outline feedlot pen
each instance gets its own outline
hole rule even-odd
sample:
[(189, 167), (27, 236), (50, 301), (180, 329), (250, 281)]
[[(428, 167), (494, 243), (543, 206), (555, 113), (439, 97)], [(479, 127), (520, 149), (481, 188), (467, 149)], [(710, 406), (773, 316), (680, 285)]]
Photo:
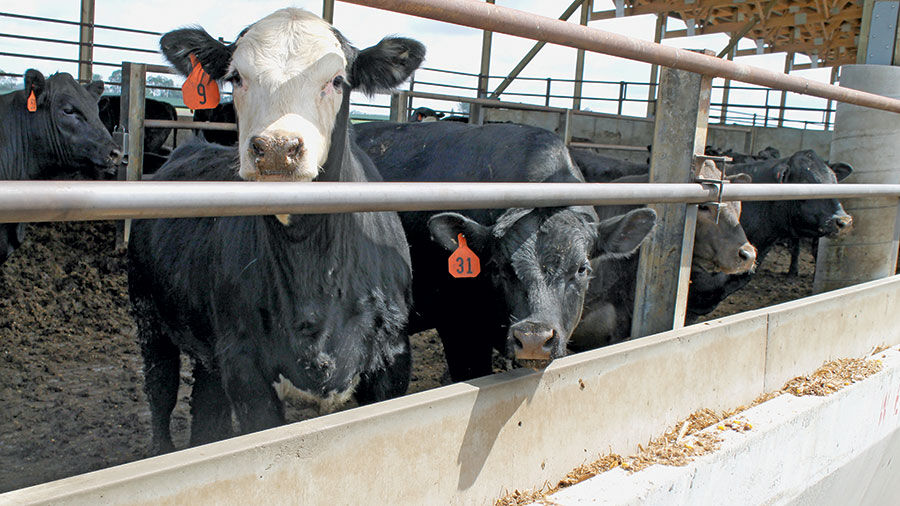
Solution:
[[(346, 504), (487, 504), (513, 488), (535, 488), (560, 479), (575, 466), (610, 452), (628, 454), (701, 406), (719, 411), (752, 401), (758, 394), (779, 389), (788, 379), (813, 371), (827, 360), (868, 355), (876, 347), (900, 344), (900, 277), (895, 276), (771, 307), (756, 310), (557, 360), (542, 372), (518, 370), (448, 386), (244, 436), (0, 495), (0, 503), (107, 504), (245, 504), (249, 503)], [(858, 411), (859, 423), (846, 431), (874, 431), (880, 405)], [(899, 437), (900, 417), (890, 416), (878, 423), (886, 437)], [(891, 461), (870, 456), (873, 481)], [(778, 465), (777, 452), (758, 465)], [(885, 493), (892, 493), (890, 482), (880, 484)], [(870, 486), (869, 481), (857, 481), (858, 486)]]

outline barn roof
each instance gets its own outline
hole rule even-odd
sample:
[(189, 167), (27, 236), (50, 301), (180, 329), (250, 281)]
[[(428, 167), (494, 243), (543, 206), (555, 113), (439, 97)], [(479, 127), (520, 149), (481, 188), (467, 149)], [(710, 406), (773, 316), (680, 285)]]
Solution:
[[(769, 53), (799, 53), (809, 55), (815, 66), (833, 66), (856, 62), (863, 10), (863, 0), (625, 0), (620, 5), (618, 15), (664, 14), (684, 20), (689, 29), (666, 31), (665, 39), (704, 34), (724, 33), (738, 39), (745, 37), (756, 40), (757, 48), (736, 51), (736, 56)], [(609, 19), (617, 16), (616, 9), (592, 13), (591, 20)]]

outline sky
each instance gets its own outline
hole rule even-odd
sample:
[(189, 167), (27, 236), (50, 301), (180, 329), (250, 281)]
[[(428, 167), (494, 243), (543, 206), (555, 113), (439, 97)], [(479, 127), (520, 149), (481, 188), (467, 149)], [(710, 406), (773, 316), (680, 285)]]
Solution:
[[(279, 8), (292, 5), (321, 14), (322, 0), (296, 1), (292, 4), (283, 0), (255, 0), (251, 2), (234, 0), (151, 0), (139, 2), (131, 0), (95, 0), (95, 23), (161, 32), (189, 25), (200, 25), (214, 36), (232, 40), (245, 26)], [(482, 35), (479, 30), (336, 1), (334, 25), (358, 48), (374, 45), (385, 35), (411, 36), (424, 43), (428, 51), (424, 67), (476, 74), (479, 70)], [(539, 95), (534, 97), (507, 95), (506, 100), (543, 104), (547, 77), (571, 80), (574, 76), (576, 49), (547, 44), (520, 75), (539, 79), (516, 82), (506, 91)], [(584, 79), (615, 82), (648, 82), (651, 65), (595, 53), (586, 53)], [(491, 67), (491, 89), (497, 86), (533, 45), (534, 41), (496, 33), (493, 37)], [(0, 16), (0, 33), (25, 35), (78, 41), (77, 27)], [(77, 21), (80, 10), (80, 0), (39, 0), (35, 2), (10, 3), (2, 12)], [(646, 15), (590, 22), (590, 27), (652, 41), (655, 16)], [(77, 58), (77, 46), (3, 38), (0, 52)], [(97, 29), (94, 43), (157, 50), (158, 36)], [(77, 74), (76, 64), (0, 56), (0, 70), (19, 74), (32, 67), (48, 74), (59, 70)], [(555, 18), (570, 4), (569, 0), (555, 2), (544, 0), (495, 0), (500, 5)], [(165, 63), (159, 54), (96, 48), (94, 61), (114, 63), (125, 61)], [(729, 42), (726, 34), (715, 34), (688, 38), (664, 40), (664, 44), (683, 48), (720, 50)], [(416, 81), (475, 87), (477, 78), (421, 70), (416, 73)], [(779, 71), (783, 70), (784, 54), (742, 57), (739, 62)], [(619, 84), (585, 84), (584, 97), (618, 97)], [(764, 104), (766, 91), (731, 91), (731, 103)], [(416, 84), (415, 90), (459, 95), (474, 96), (473, 91)], [(788, 105), (824, 107), (825, 100), (788, 94)], [(616, 103), (584, 99), (583, 106), (594, 111), (616, 113)], [(793, 73), (807, 78), (828, 82), (831, 69), (812, 69)], [(646, 85), (628, 85), (627, 98), (646, 99), (648, 89)], [(623, 114), (644, 116), (646, 103), (627, 102)], [(572, 96), (572, 83), (553, 82), (552, 94)], [(459, 105), (421, 100), (413, 103), (445, 110)], [(821, 122), (822, 114), (794, 112), (791, 117)], [(595, 0), (594, 11), (614, 9), (612, 0)], [(353, 102), (390, 103), (386, 95), (369, 100), (360, 95)], [(550, 106), (571, 107), (571, 98), (552, 98)], [(116, 67), (96, 66), (94, 72), (106, 79)], [(683, 23), (670, 18), (668, 30), (684, 29)], [(778, 105), (781, 92), (770, 92), (769, 104)], [(752, 41), (743, 39), (739, 49), (756, 47)], [(358, 106), (358, 110), (385, 114), (387, 109), (368, 109)], [(807, 63), (810, 59), (798, 54), (795, 63)], [(721, 91), (714, 90), (713, 102), (721, 101)], [(580, 14), (577, 10), (570, 19), (577, 23)]]

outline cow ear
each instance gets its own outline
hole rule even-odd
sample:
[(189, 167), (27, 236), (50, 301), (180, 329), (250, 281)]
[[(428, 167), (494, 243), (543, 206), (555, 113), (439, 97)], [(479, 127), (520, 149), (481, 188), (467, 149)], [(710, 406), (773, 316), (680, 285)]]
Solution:
[(730, 175), (725, 178), (728, 181), (732, 183), (752, 183), (752, 178), (749, 174), (743, 173), (737, 173), (739, 174)]
[(27, 96), (33, 89), (36, 98), (39, 98), (44, 91), (46, 86), (46, 81), (44, 76), (40, 71), (33, 69), (29, 69), (25, 72), (24, 81), (24, 88)]
[(421, 64), (425, 56), (425, 49), (424, 45), (412, 39), (395, 37), (383, 38), (376, 46), (362, 50), (351, 63), (348, 73), (349, 80), (353, 89), (361, 91), (367, 95), (371, 95), (378, 91), (388, 91), (402, 84)]
[(834, 172), (836, 177), (839, 182), (843, 180), (850, 175), (853, 171), (852, 166), (844, 162), (838, 162), (833, 164), (829, 164), (829, 166)]
[(790, 160), (786, 163), (782, 163), (777, 166), (776, 171), (776, 175), (775, 173), (777, 183), (784, 183), (787, 179), (790, 172)]
[(432, 240), (451, 252), (458, 248), (458, 234), (463, 234), (469, 247), (478, 255), (483, 258), (488, 254), (488, 246), (491, 235), (490, 228), (480, 224), (473, 220), (460, 214), (451, 212), (435, 214), (427, 221)]
[(178, 72), (185, 76), (189, 75), (191, 68), (190, 54), (194, 54), (202, 66), (204, 71), (213, 79), (222, 79), (228, 70), (234, 48), (216, 40), (201, 28), (185, 28), (168, 32), (161, 37), (160, 46), (162, 53)]
[(619, 258), (629, 256), (635, 252), (643, 241), (652, 231), (655, 226), (657, 217), (656, 212), (648, 208), (639, 208), (622, 215), (617, 216), (601, 221), (597, 226), (598, 234), (593, 257), (604, 257)]
[(99, 101), (99, 100), (102, 95), (104, 88), (104, 81), (94, 81), (89, 84), (85, 85), (85, 89)]

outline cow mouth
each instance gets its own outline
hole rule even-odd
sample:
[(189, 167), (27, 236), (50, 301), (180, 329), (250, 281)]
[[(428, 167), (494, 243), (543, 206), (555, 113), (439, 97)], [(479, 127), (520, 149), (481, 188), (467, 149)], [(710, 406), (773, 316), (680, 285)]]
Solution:
[(515, 363), (524, 368), (529, 368), (533, 370), (538, 371), (545, 369), (552, 361), (552, 359), (516, 359)]

